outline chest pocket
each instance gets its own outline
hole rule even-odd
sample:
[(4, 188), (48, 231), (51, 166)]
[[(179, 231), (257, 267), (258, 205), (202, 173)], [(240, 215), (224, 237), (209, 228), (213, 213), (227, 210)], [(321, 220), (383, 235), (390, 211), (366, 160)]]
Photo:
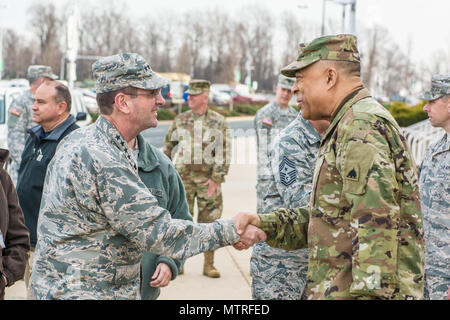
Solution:
[(342, 166), (343, 192), (358, 195), (364, 194), (367, 186), (368, 174), (373, 164), (376, 152), (375, 148), (360, 141), (350, 141), (344, 156), (344, 162)]

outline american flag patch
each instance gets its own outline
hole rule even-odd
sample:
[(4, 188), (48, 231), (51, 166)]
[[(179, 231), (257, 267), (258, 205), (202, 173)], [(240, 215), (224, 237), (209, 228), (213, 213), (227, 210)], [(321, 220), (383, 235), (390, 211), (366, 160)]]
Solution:
[(22, 113), (22, 109), (16, 107), (12, 107), (10, 110), (10, 114), (14, 115), (18, 117), (20, 117), (21, 113)]
[(271, 118), (266, 117), (262, 119), (262, 123), (266, 125), (271, 126), (273, 125), (272, 120)]

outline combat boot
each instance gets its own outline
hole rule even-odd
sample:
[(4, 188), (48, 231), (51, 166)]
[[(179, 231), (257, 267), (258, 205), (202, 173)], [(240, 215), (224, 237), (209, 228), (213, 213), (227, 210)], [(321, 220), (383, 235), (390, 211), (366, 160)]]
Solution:
[(205, 275), (212, 278), (216, 278), (220, 277), (220, 272), (215, 268), (213, 264), (214, 262), (214, 251), (207, 251), (205, 252), (204, 253), (205, 259), (203, 273)]

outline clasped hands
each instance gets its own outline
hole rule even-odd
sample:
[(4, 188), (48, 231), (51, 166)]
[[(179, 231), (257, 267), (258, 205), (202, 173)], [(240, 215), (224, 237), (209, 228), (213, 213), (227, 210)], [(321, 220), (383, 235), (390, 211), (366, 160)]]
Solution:
[(236, 225), (237, 231), (240, 236), (240, 241), (234, 244), (233, 247), (238, 250), (248, 249), (249, 248), (260, 241), (265, 241), (267, 237), (264, 231), (259, 228), (261, 222), (258, 215), (246, 212), (239, 212), (233, 219)]

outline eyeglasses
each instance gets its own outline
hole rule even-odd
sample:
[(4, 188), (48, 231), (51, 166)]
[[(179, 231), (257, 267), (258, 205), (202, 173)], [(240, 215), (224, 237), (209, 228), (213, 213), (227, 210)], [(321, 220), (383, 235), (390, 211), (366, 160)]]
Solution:
[(124, 94), (128, 95), (134, 97), (132, 96), (137, 96), (141, 95), (144, 96), (148, 96), (152, 98), (154, 98), (158, 97), (161, 93), (161, 89), (156, 89), (154, 90), (149, 90), (148, 89), (149, 93), (132, 93), (124, 92)]

